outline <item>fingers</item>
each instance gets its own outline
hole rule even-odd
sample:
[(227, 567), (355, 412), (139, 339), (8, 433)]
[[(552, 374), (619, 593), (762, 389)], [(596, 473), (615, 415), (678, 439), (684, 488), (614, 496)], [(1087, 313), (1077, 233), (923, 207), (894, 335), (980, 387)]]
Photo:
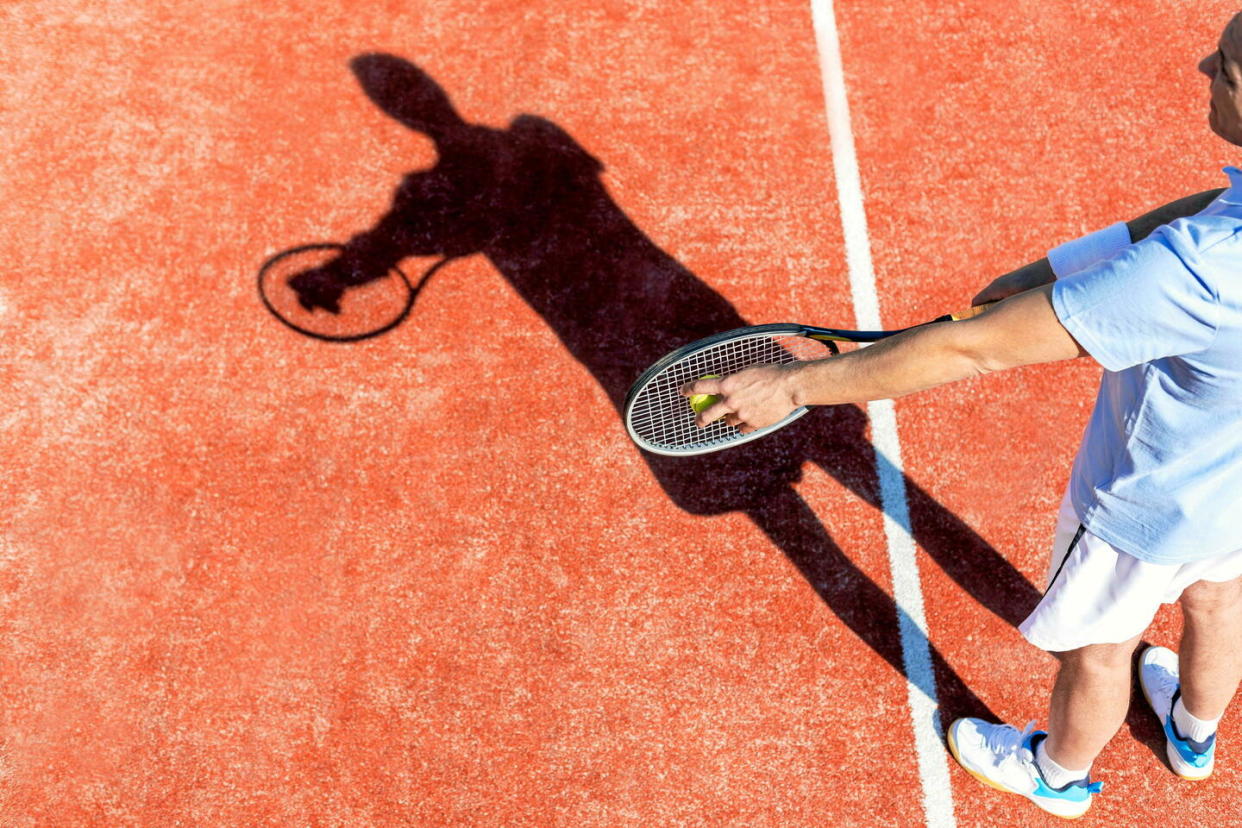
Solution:
[(696, 423), (700, 428), (704, 428), (717, 420), (724, 418), (731, 425), (736, 425), (738, 422), (729, 422), (729, 418), (739, 422), (740, 420), (730, 407), (723, 401), (718, 401), (705, 409), (696, 416)]
[(702, 429), (723, 417), (728, 425), (737, 426), (741, 421), (733, 411), (721, 398), (722, 393), (721, 389), (722, 377), (707, 377), (682, 385), (678, 392), (687, 397), (713, 396), (717, 401), (701, 411), (696, 417), (696, 425)]
[(1018, 277), (1022, 271), (1017, 271), (997, 278), (982, 289), (972, 300), (972, 307), (996, 302), (1027, 289)]
[(738, 428), (741, 433), (746, 434), (758, 430), (753, 426), (749, 425), (725, 402), (721, 401), (706, 409), (696, 417), (696, 426), (703, 428), (722, 418), (727, 425)]
[(698, 428), (704, 428), (715, 422), (723, 420), (725, 424), (735, 427), (745, 434), (779, 422), (794, 409), (781, 381), (785, 373), (779, 365), (757, 365), (726, 377), (704, 377), (681, 386), (680, 393), (693, 398), (691, 404), (698, 412), (695, 421)]
[(716, 377), (705, 378), (686, 383), (679, 388), (679, 392), (684, 396), (709, 395), (719, 395), (721, 391), (722, 378)]

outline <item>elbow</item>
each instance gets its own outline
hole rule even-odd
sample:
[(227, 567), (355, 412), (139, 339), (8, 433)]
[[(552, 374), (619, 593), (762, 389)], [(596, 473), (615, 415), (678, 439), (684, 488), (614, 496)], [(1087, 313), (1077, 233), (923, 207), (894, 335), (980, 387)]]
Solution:
[(958, 375), (959, 379), (968, 379), (977, 378), (1004, 369), (1000, 366), (973, 358), (963, 358)]
[(996, 348), (990, 346), (986, 338), (968, 335), (968, 323), (957, 323), (963, 330), (959, 333), (966, 334), (955, 338), (953, 353), (961, 378), (977, 377), (1004, 370), (1011, 367)]
[(1012, 366), (995, 356), (984, 353), (972, 353), (966, 358), (970, 366), (969, 376), (980, 376), (1005, 370)]

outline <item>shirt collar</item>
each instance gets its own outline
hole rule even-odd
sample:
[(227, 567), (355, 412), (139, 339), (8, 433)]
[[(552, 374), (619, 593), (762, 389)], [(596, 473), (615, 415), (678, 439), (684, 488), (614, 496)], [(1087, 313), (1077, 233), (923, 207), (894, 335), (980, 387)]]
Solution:
[(1221, 170), (1229, 177), (1230, 185), (1226, 192), (1222, 193), (1218, 200), (1226, 201), (1233, 204), (1238, 204), (1242, 205), (1242, 170), (1233, 166), (1227, 166)]

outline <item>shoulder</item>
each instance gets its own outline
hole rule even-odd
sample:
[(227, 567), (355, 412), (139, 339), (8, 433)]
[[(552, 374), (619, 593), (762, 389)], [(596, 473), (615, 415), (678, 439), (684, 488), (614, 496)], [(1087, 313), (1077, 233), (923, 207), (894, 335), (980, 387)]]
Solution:
[(1212, 251), (1226, 253), (1242, 249), (1242, 205), (1226, 205), (1224, 210), (1182, 218), (1160, 228), (1152, 235), (1157, 239), (1163, 239), (1166, 245), (1178, 253), (1206, 253)]
[(598, 173), (603, 171), (604, 165), (586, 150), (566, 131), (556, 124), (542, 117), (526, 114), (522, 114), (512, 120), (508, 130), (511, 135), (517, 138), (538, 154), (572, 160), (575, 165), (590, 173)]
[(1211, 286), (1212, 292), (1217, 293), (1222, 280), (1233, 282), (1230, 276), (1242, 269), (1242, 205), (1217, 202), (1212, 211), (1178, 220), (1158, 229), (1148, 240), (1164, 247), (1177, 258), (1194, 277)]
[(1222, 191), (1206, 206), (1195, 214), (1176, 219), (1158, 229), (1152, 234), (1162, 238), (1169, 247), (1184, 258), (1193, 258), (1199, 254), (1236, 255), (1242, 248), (1242, 171), (1234, 167), (1226, 167), (1224, 171), (1230, 179), (1230, 187)]

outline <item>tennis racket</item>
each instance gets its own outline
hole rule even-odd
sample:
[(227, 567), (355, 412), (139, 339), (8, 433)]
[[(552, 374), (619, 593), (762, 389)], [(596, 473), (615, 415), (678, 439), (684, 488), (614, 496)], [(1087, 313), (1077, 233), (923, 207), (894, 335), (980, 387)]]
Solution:
[[(720, 419), (701, 429), (695, 422), (696, 413), (679, 390), (682, 385), (711, 375), (724, 377), (758, 364), (781, 364), (822, 359), (841, 353), (846, 347), (874, 342), (908, 330), (874, 331), (855, 331), (794, 324), (769, 324), (732, 330), (701, 339), (673, 351), (649, 367), (631, 386), (624, 405), (624, 420), (629, 435), (640, 447), (657, 454), (675, 456), (704, 454), (747, 443), (792, 423), (809, 411), (807, 407), (800, 407), (776, 424), (746, 434)], [(991, 305), (980, 305), (958, 313), (941, 316), (925, 324), (962, 320), (978, 315)]]

